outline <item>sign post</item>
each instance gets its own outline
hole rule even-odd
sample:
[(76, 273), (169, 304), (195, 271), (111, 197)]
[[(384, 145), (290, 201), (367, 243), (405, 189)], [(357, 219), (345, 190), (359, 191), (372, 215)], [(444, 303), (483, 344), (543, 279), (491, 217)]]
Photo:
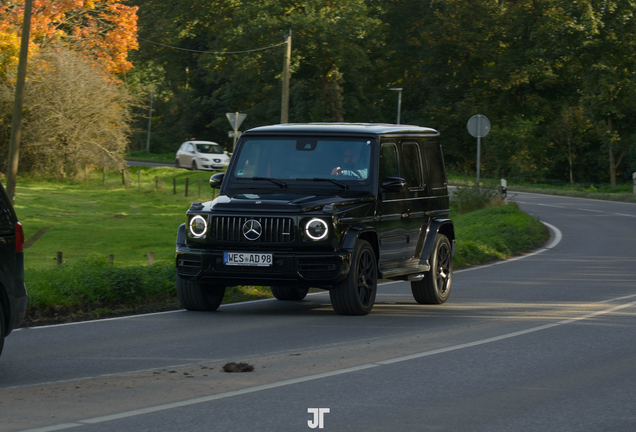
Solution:
[(237, 112), (235, 113), (226, 113), (226, 117), (227, 117), (233, 129), (234, 130), (229, 132), (229, 137), (233, 137), (233, 152), (235, 147), (238, 136), (240, 136), (239, 128), (242, 123), (246, 117), (246, 114)]
[(477, 159), (476, 178), (477, 188), (479, 188), (480, 180), (480, 154), (481, 138), (486, 136), (489, 133), (491, 125), (487, 117), (480, 114), (478, 114), (471, 117), (467, 123), (467, 127), (468, 131), (472, 136), (477, 138)]

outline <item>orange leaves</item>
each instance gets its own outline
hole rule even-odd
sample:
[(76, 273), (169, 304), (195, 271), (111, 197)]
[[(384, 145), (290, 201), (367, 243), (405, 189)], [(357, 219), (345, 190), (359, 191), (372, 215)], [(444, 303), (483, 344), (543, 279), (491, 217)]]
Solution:
[[(119, 1), (113, 0), (33, 0), (30, 41), (37, 46), (46, 46), (55, 43), (60, 43), (98, 60), (112, 73), (120, 73), (128, 71), (133, 65), (127, 60), (127, 52), (137, 48), (137, 7), (123, 5), (124, 0)], [(11, 53), (15, 46), (15, 40), (20, 37), (24, 7), (24, 0), (5, 0), (0, 8), (0, 46), (2, 53)], [(0, 60), (0, 72), (14, 62), (13, 57), (1, 55)]]

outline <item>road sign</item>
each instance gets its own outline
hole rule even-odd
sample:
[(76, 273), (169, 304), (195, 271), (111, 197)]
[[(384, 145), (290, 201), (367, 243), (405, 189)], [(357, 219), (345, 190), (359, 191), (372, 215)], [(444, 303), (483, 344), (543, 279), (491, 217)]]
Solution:
[(232, 127), (236, 132), (246, 117), (246, 115), (247, 114), (235, 112), (237, 113), (226, 113), (226, 117), (227, 117)]
[(470, 134), (474, 137), (480, 138), (485, 136), (490, 132), (491, 125), (487, 117), (478, 113), (470, 118), (467, 124), (467, 128)]
[(237, 112), (235, 113), (226, 113), (226, 117), (227, 117), (233, 129), (234, 130), (229, 132), (229, 137), (233, 137), (233, 151), (235, 148), (237, 139), (240, 134), (239, 130), (238, 130), (241, 124), (244, 120), (246, 118), (246, 114)]
[(480, 154), (481, 138), (486, 136), (489, 132), (491, 127), (490, 123), (487, 117), (480, 114), (478, 114), (471, 117), (467, 123), (467, 127), (468, 131), (472, 136), (477, 138), (477, 153), (476, 176), (476, 180), (477, 188), (479, 188), (480, 178)]

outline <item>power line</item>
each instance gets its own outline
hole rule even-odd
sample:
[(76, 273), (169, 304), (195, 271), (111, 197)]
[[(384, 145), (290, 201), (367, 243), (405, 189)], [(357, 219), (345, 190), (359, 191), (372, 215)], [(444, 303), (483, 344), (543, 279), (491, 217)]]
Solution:
[(284, 45), (288, 42), (284, 42), (266, 47), (248, 50), (238, 51), (205, 51), (195, 50), (177, 47), (165, 44), (152, 41), (139, 37), (138, 39), (149, 43), (169, 48), (174, 49), (191, 52), (197, 53), (218, 54), (236, 54), (252, 52), (270, 49), (279, 46)]

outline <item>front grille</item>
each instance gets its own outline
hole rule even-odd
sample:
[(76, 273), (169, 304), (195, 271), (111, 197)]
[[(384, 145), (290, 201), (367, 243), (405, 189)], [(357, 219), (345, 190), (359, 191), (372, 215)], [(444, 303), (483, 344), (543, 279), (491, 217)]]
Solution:
[[(294, 241), (295, 235), (294, 236), (295, 226), (292, 218), (278, 217), (263, 217), (213, 216), (209, 235), (213, 240), (221, 241), (243, 243), (289, 243)], [(258, 221), (262, 228), (261, 236), (255, 240), (248, 240), (243, 234), (243, 224), (252, 219)]]
[(202, 256), (197, 254), (180, 254), (177, 258), (177, 270), (179, 274), (184, 275), (194, 276), (198, 274), (201, 270), (202, 264)]
[(331, 279), (336, 278), (339, 272), (338, 260), (334, 258), (298, 258), (298, 271), (301, 276), (309, 280), (318, 280)]
[(215, 258), (214, 270), (220, 272), (224, 272), (246, 274), (252, 273), (265, 274), (279, 274), (284, 272), (284, 263), (283, 259), (274, 259), (273, 265), (268, 267), (264, 266), (243, 266), (225, 265), (222, 258)]

